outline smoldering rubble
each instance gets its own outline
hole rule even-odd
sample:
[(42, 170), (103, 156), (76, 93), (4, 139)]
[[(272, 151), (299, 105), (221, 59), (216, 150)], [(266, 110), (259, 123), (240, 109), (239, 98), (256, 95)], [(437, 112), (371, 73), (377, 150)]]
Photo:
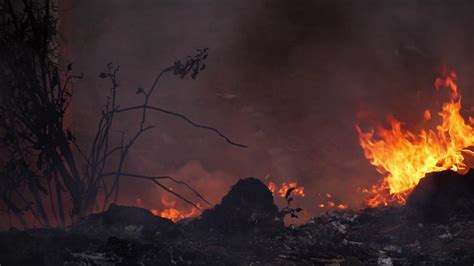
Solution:
[(341, 210), (326, 213), (301, 226), (287, 226), (278, 218), (281, 213), (274, 203), (272, 194), (262, 182), (255, 178), (241, 179), (215, 208), (204, 211), (200, 217), (182, 220), (176, 223), (154, 215), (147, 210), (135, 207), (112, 205), (105, 212), (91, 215), (65, 229), (38, 229), (23, 231), (13, 229), (0, 234), (0, 264), (6, 265), (231, 265), (472, 265), (474, 258), (474, 172), (464, 176), (449, 171), (427, 175), (411, 194), (406, 205), (371, 208), (359, 211)]

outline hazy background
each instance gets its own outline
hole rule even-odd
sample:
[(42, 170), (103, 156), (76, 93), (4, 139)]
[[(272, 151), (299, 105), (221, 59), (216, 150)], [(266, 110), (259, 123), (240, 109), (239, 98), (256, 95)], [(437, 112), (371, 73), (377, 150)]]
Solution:
[[(363, 156), (354, 127), (359, 118), (383, 120), (387, 112), (414, 125), (421, 125), (422, 111), (434, 100), (435, 90), (432, 85), (440, 66), (446, 65), (458, 72), (466, 116), (474, 102), (473, 71), (474, 1), (292, 1), (152, 0), (82, 0), (73, 2), (73, 8), (67, 12), (72, 16), (71, 60), (75, 71), (84, 72), (85, 79), (76, 85), (73, 112), (73, 126), (79, 141), (86, 145), (93, 136), (99, 111), (111, 84), (97, 77), (109, 61), (119, 65), (120, 106), (138, 103), (140, 99), (135, 93), (137, 86), (149, 87), (157, 73), (163, 68), (200, 48), (210, 48), (207, 69), (195, 80), (166, 77), (152, 100), (152, 104), (185, 114), (195, 121), (219, 128), (235, 141), (249, 145), (247, 149), (231, 146), (210, 132), (192, 127), (182, 121), (159, 114), (149, 114), (149, 121), (158, 127), (144, 135), (131, 154), (127, 167), (129, 171), (153, 175), (170, 174), (187, 181), (216, 203), (235, 181), (242, 177), (270, 175), (273, 182), (295, 181), (305, 187), (306, 197), (295, 201), (312, 215), (320, 212), (316, 206), (323, 201), (318, 194), (332, 193), (338, 201), (349, 203), (353, 207), (360, 207), (363, 197), (356, 189), (374, 184), (380, 177)], [(146, 207), (160, 207), (160, 190), (150, 184), (136, 181), (127, 181), (121, 188), (121, 203), (132, 204), (136, 197), (142, 198)], [(116, 130), (127, 129), (131, 132), (137, 127), (137, 115), (118, 117)]]

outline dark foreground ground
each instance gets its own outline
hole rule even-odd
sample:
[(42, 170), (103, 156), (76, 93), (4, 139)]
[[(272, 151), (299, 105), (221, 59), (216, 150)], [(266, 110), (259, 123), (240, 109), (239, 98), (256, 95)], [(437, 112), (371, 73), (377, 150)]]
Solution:
[(474, 178), (472, 172), (465, 177), (449, 172), (438, 173), (423, 179), (411, 196), (406, 206), (368, 209), (357, 212), (348, 211), (334, 212), (313, 219), (307, 224), (297, 227), (286, 227), (274, 217), (279, 215), (270, 191), (257, 179), (250, 178), (239, 181), (215, 208), (204, 212), (200, 218), (175, 223), (153, 215), (145, 209), (112, 205), (107, 212), (92, 215), (66, 229), (39, 229), (27, 231), (12, 231), (0, 233), (0, 265), (7, 265), (474, 265)]

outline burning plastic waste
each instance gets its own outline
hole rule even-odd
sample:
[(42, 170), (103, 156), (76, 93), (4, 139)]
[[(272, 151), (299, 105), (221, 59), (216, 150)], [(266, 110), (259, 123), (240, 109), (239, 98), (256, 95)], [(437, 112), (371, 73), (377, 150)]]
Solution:
[[(442, 109), (437, 115), (441, 118), (441, 122), (433, 129), (423, 129), (418, 133), (409, 132), (402, 127), (403, 123), (393, 118), (388, 119), (391, 125), (391, 129), (378, 128), (377, 133), (372, 129), (368, 132), (364, 132), (357, 126), (360, 144), (364, 151), (365, 156), (376, 169), (380, 173), (384, 176), (382, 182), (364, 191), (370, 194), (368, 202), (369, 206), (387, 205), (391, 203), (405, 204), (407, 196), (412, 190), (427, 173), (450, 170), (463, 174), (467, 173), (473, 165), (474, 154), (471, 150), (474, 145), (474, 133), (473, 128), (474, 120), (471, 116), (468, 123), (460, 114), (461, 106), (461, 99), (456, 82), (457, 76), (453, 71), (444, 76), (437, 78), (434, 84), (437, 89), (449, 89), (450, 99), (442, 105)], [(431, 120), (436, 115), (427, 110), (423, 114), (424, 120)]]

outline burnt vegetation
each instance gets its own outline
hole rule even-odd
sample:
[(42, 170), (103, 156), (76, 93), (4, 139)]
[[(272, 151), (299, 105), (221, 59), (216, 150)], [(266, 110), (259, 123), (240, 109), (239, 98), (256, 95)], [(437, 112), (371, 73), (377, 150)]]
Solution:
[[(19, 221), (24, 228), (36, 226), (66, 225), (96, 210), (105, 210), (110, 203), (118, 200), (121, 178), (134, 178), (154, 183), (158, 187), (199, 209), (195, 202), (200, 201), (209, 204), (205, 198), (185, 183), (170, 176), (150, 176), (143, 173), (129, 173), (124, 168), (129, 152), (144, 133), (155, 127), (147, 122), (147, 116), (157, 112), (177, 118), (196, 128), (209, 131), (224, 139), (227, 143), (240, 147), (247, 147), (233, 141), (216, 128), (200, 124), (179, 113), (153, 105), (149, 98), (157, 89), (161, 78), (166, 75), (173, 75), (181, 79), (196, 79), (206, 66), (204, 62), (208, 55), (208, 49), (198, 49), (193, 55), (177, 61), (160, 71), (149, 88), (136, 88), (137, 97), (142, 97), (141, 105), (123, 106), (118, 105), (120, 89), (118, 79), (119, 67), (111, 63), (107, 64), (106, 69), (97, 76), (110, 82), (109, 95), (103, 105), (95, 136), (91, 141), (90, 149), (85, 150), (78, 145), (73, 129), (68, 128), (67, 114), (73, 97), (73, 87), (84, 75), (75, 72), (72, 64), (63, 64), (59, 54), (58, 19), (58, 9), (52, 0), (37, 1), (27, 0), (20, 1), (2, 0), (0, 4), (0, 138), (0, 197), (3, 212)], [(119, 143), (113, 143), (113, 134), (122, 129), (113, 129), (114, 121), (124, 114), (132, 112), (137, 115), (138, 127), (121, 134)], [(189, 190), (198, 198), (192, 201), (175, 192), (162, 182), (166, 180)]]

